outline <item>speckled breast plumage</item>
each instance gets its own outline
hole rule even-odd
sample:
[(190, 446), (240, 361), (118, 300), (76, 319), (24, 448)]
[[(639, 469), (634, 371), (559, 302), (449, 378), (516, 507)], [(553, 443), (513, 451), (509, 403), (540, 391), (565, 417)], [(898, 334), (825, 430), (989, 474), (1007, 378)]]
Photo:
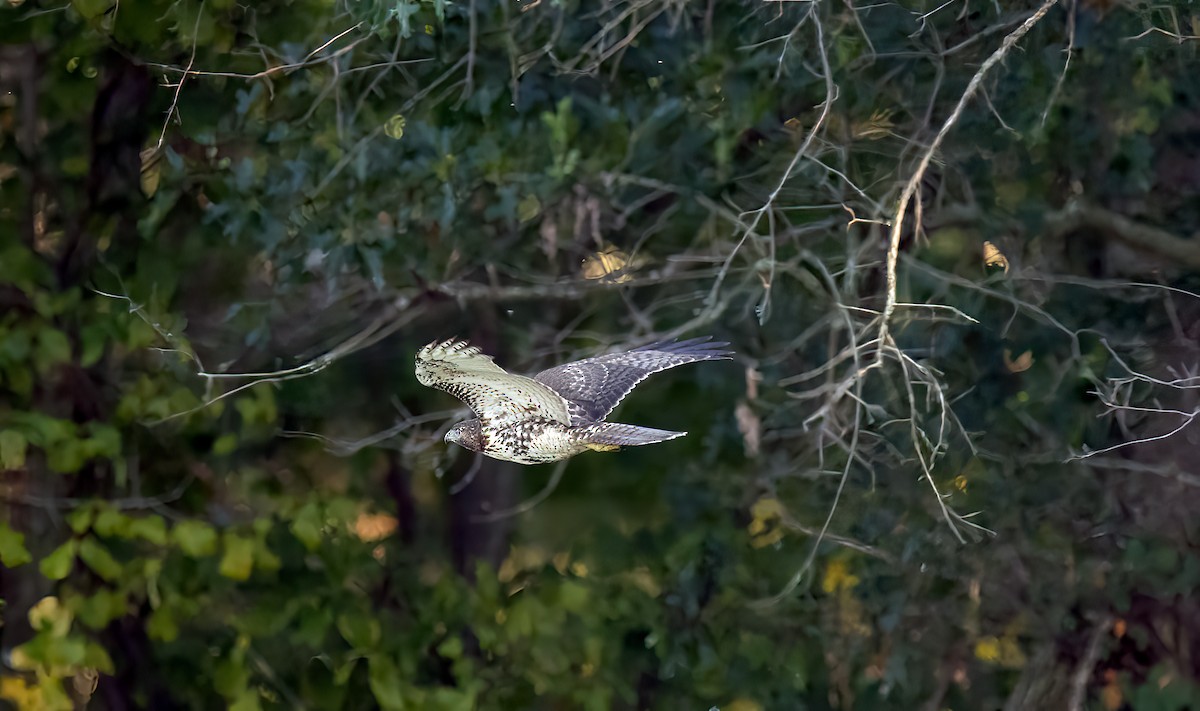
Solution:
[(576, 429), (551, 420), (541, 419), (528, 419), (509, 427), (491, 431), (485, 443), (484, 453), (498, 459), (525, 464), (547, 463), (570, 457), (587, 449), (587, 444), (580, 441)]

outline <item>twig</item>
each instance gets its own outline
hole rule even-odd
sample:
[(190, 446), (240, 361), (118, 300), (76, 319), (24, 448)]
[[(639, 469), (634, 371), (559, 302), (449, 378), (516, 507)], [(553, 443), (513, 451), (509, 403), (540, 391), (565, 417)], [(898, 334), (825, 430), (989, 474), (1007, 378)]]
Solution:
[[(722, 265), (706, 300), (707, 305), (711, 308), (717, 301), (720, 289), (736, 255), (757, 227), (764, 214), (773, 209), (776, 200), (789, 180), (793, 172), (816, 138), (824, 123), (837, 97), (837, 88), (833, 81), (833, 77), (824, 43), (823, 27), (818, 14), (816, 3), (810, 11), (814, 24), (817, 50), (821, 61), (826, 90), (826, 96), (817, 119), (802, 143), (794, 153), (783, 174), (763, 205), (749, 214), (754, 217), (748, 224), (744, 222), (743, 216), (739, 216), (739, 222), (745, 225), (742, 235)], [(774, 269), (774, 260), (770, 268)]]
[(531, 510), (543, 501), (555, 490), (561, 479), (570, 460), (565, 458), (557, 464), (551, 477), (545, 487), (532, 497), (512, 508), (484, 514), (473, 515), (470, 520), (474, 523), (489, 523), (525, 513)]
[(1029, 18), (1005, 38), (998, 49), (986, 60), (972, 77), (954, 109), (923, 154), (915, 171), (906, 184), (901, 194), (892, 221), (889, 237), (886, 267), (886, 299), (879, 327), (879, 342), (876, 358), (877, 362), (882, 362), (885, 347), (890, 344), (889, 324), (896, 307), (897, 297), (897, 276), (896, 271), (899, 257), (900, 239), (909, 202), (913, 199), (928, 167), (952, 127), (957, 123), (969, 101), (979, 89), (983, 80), (996, 64), (1002, 61), (1015, 44), (1039, 22), (1059, 0), (1047, 0)]
[(160, 137), (154, 149), (155, 154), (162, 149), (170, 119), (176, 112), (182, 88), (195, 59), (198, 41), (198, 30), (200, 19), (205, 7), (205, 0), (200, 0), (193, 28), (193, 43), (187, 67), (176, 85), (172, 102), (166, 113)]
[(1087, 686), (1100, 654), (1105, 635), (1107, 634), (1113, 623), (1111, 616), (1105, 615), (1092, 629), (1087, 647), (1084, 654), (1077, 665), (1071, 679), (1071, 691), (1067, 707), (1069, 711), (1083, 711), (1087, 697)]

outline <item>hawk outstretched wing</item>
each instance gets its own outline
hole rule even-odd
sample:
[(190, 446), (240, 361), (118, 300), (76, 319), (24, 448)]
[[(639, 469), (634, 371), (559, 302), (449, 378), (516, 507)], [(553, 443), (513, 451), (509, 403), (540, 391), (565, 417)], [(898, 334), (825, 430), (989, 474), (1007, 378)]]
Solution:
[(461, 341), (448, 340), (440, 343), (432, 343), (419, 350), (416, 359), (416, 377), (421, 384), (445, 391), (466, 403), (480, 420), (489, 427), (502, 428), (533, 417), (569, 424), (571, 420), (566, 401), (549, 387), (530, 378), (508, 373), (478, 348)]
[(704, 360), (730, 359), (732, 352), (719, 349), (729, 344), (722, 342), (712, 342), (707, 336), (678, 342), (659, 342), (626, 352), (613, 353), (564, 364), (538, 373), (533, 379), (565, 399), (572, 427), (603, 421), (623, 398), (638, 384), (652, 374), (677, 366)]

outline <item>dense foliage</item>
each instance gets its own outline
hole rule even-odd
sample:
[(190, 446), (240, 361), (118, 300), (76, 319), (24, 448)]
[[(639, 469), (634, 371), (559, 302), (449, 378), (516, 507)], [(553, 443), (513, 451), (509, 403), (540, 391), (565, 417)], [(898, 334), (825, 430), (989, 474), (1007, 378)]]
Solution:
[[(1200, 10), (1190, 3), (1020, 3), (487, 0), (9, 1), (0, 11), (0, 502), (0, 708), (100, 708), (840, 708), (1193, 708), (1200, 704), (1200, 538), (1196, 428), (1200, 318)], [(733, 344), (737, 362), (692, 365), (646, 382), (620, 407), (618, 420), (690, 431), (683, 440), (535, 468), (477, 459), (440, 441), (459, 404), (412, 379), (412, 354), (427, 341), (459, 335), (523, 373), (615, 346), (710, 333)], [(888, 246), (898, 249), (893, 298)]]

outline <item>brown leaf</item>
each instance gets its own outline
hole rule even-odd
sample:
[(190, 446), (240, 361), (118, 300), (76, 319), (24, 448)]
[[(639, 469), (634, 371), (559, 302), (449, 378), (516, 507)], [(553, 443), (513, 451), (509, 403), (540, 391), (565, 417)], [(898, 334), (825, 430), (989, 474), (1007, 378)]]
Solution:
[(371, 542), (381, 540), (391, 535), (398, 528), (398, 520), (392, 515), (381, 513), (377, 514), (363, 513), (358, 516), (353, 525), (354, 533), (360, 540)]
[(761, 373), (753, 366), (746, 366), (745, 375), (747, 399), (751, 401), (757, 400), (758, 396), (758, 384), (762, 379)]
[(743, 437), (745, 452), (747, 456), (752, 458), (758, 456), (761, 444), (761, 421), (759, 417), (746, 401), (740, 401), (735, 410), (735, 415), (739, 430)]
[(1028, 370), (1032, 365), (1034, 361), (1031, 351), (1027, 350), (1022, 353), (1014, 360), (1010, 349), (1005, 349), (1003, 356), (1005, 367), (1012, 373), (1019, 373)]

